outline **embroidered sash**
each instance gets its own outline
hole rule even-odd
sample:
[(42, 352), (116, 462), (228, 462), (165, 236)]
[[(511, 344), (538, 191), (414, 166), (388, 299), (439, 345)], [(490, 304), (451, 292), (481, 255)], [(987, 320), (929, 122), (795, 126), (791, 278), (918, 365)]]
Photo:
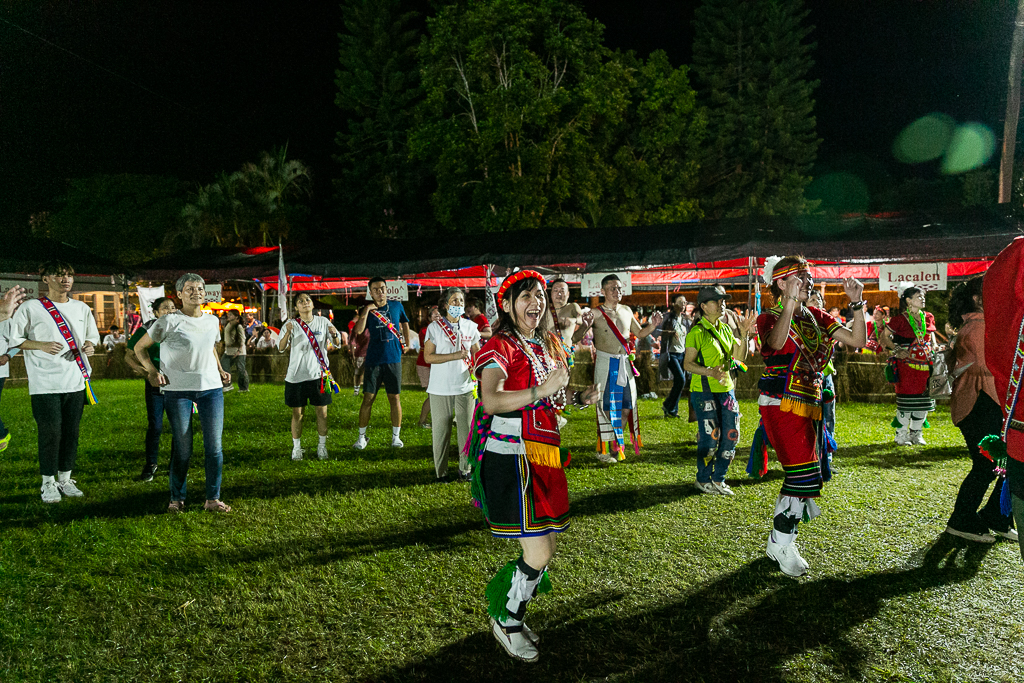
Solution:
[[(468, 350), (462, 346), (461, 339), (461, 331), (442, 316), (439, 320), (441, 329), (444, 331), (446, 336), (456, 349), (458, 351)], [(470, 366), (470, 361), (462, 358), (462, 362), (468, 370)]]
[(603, 307), (598, 307), (606, 321), (609, 327), (620, 344), (623, 348), (628, 358), (629, 364), (634, 376), (639, 376), (639, 373), (633, 364), (635, 357), (635, 346), (631, 341), (627, 341), (622, 335), (614, 322), (606, 312)]
[(1003, 407), (1005, 416), (1001, 431), (1001, 438), (1006, 441), (1009, 428), (1020, 428), (1012, 423), (1018, 422), (1013, 418), (1020, 398), (1022, 379), (1024, 375), (1024, 319), (1022, 319), (1021, 326), (1018, 333), (1018, 340), (1008, 379), (1007, 392)]
[(308, 341), (320, 366), (322, 373), (320, 384), (320, 393), (325, 394), (329, 392), (336, 394), (340, 392), (340, 387), (337, 382), (333, 379), (326, 357), (321, 348), (312, 331), (309, 327), (298, 315), (295, 320), (300, 328), (305, 334)]
[(406, 346), (404, 338), (391, 320), (377, 309), (370, 311), (378, 320), (385, 327), (398, 339), (403, 353), (406, 351)]
[(87, 369), (80, 349), (69, 326), (58, 309), (48, 297), (41, 297), (39, 300), (47, 312), (51, 315), (61, 334), (68, 345), (71, 353), (79, 368), (85, 381), (86, 396), (90, 405), (96, 405), (98, 401), (91, 385), (90, 375)]

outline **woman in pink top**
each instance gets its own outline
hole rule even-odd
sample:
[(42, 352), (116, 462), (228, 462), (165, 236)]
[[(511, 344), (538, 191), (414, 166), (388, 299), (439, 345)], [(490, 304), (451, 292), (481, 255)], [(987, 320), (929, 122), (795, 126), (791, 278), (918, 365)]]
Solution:
[(955, 382), (951, 397), (951, 417), (954, 424), (961, 430), (972, 459), (972, 467), (961, 485), (946, 532), (972, 541), (991, 543), (996, 539), (989, 531), (1012, 540), (1017, 540), (1017, 532), (1013, 527), (1012, 517), (1000, 513), (1001, 479), (983, 507), (979, 509), (989, 487), (996, 478), (993, 463), (981, 454), (978, 444), (986, 435), (998, 434), (1002, 424), (1002, 415), (992, 375), (985, 363), (985, 326), (982, 302), (982, 277), (978, 276), (956, 287), (949, 297), (949, 323), (959, 331), (953, 343), (956, 359), (955, 372), (969, 365)]

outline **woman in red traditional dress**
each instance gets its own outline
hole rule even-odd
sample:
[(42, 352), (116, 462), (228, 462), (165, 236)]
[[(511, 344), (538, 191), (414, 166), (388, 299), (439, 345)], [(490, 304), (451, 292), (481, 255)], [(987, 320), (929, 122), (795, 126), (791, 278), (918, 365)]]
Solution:
[[(822, 426), (823, 368), (830, 361), (835, 343), (840, 342), (852, 349), (864, 347), (866, 339), (864, 315), (863, 285), (855, 279), (846, 279), (843, 284), (854, 316), (852, 330), (844, 328), (838, 321), (820, 309), (805, 306), (814, 284), (807, 262), (802, 256), (772, 257), (766, 260), (764, 276), (776, 303), (757, 318), (757, 329), (766, 368), (759, 382), (760, 431), (773, 447), (786, 475), (775, 506), (773, 525), (766, 547), (767, 555), (777, 561), (782, 571), (789, 576), (800, 576), (807, 572), (809, 565), (799, 554), (795, 541), (799, 521), (812, 519), (821, 512), (813, 499), (819, 496), (824, 482), (830, 478), (826, 456), (816, 448)], [(766, 461), (755, 467), (757, 449), (752, 449), (751, 464), (759, 475), (766, 470)]]
[(520, 559), (507, 563), (490, 582), (486, 591), (493, 635), (513, 658), (533, 662), (539, 657), (535, 634), (524, 623), (526, 606), (536, 593), (551, 589), (545, 571), (555, 549), (555, 535), (569, 527), (568, 493), (556, 411), (570, 402), (581, 407), (595, 403), (601, 395), (596, 385), (578, 393), (567, 388), (569, 374), (560, 340), (547, 329), (545, 282), (540, 274), (526, 269), (506, 278), (497, 293), (501, 312), (493, 334), (477, 356), (476, 373), (480, 380), (481, 402), (467, 448), (472, 469), (472, 490), (494, 537), (518, 539), (523, 551)]
[(925, 312), (925, 291), (908, 283), (900, 283), (897, 290), (899, 298), (899, 314), (891, 318), (883, 335), (883, 345), (893, 351), (887, 373), (895, 387), (897, 410), (892, 426), (896, 429), (895, 438), (896, 445), (925, 445), (923, 429), (930, 426), (927, 422), (927, 413), (935, 410), (935, 400), (929, 395), (928, 384), (932, 365), (931, 354), (935, 346), (935, 320), (931, 313)]

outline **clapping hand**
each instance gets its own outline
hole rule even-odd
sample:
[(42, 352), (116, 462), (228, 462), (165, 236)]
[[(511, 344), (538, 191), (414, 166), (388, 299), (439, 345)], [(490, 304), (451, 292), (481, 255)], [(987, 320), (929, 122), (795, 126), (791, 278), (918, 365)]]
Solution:
[(598, 402), (601, 396), (601, 383), (591, 385), (579, 393), (579, 398), (584, 405), (592, 405)]
[(781, 280), (780, 287), (784, 298), (791, 298), (795, 300), (799, 300), (799, 293), (804, 284), (802, 279), (796, 275), (791, 275)]
[(13, 285), (0, 299), (0, 320), (5, 320), (11, 317), (21, 303), (25, 300), (27, 293), (25, 289), (18, 285)]

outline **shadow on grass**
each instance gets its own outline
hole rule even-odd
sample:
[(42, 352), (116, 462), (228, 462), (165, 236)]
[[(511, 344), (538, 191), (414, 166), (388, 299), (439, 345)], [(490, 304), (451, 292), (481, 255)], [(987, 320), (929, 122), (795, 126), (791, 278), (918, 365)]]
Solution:
[[(977, 574), (990, 545), (968, 544), (944, 534), (912, 557), (906, 569), (881, 572), (850, 579), (831, 577), (820, 580), (793, 581), (781, 575), (773, 562), (764, 557), (657, 608), (624, 616), (578, 617), (589, 609), (584, 604), (570, 611), (544, 612), (543, 597), (531, 608), (531, 625), (542, 636), (540, 662), (529, 666), (509, 659), (486, 629), (403, 667), (364, 680), (397, 682), (454, 680), (549, 681), (600, 680), (658, 682), (698, 680), (761, 683), (788, 680), (785, 665), (791, 659), (818, 649), (834, 676), (846, 680), (860, 680), (871, 663), (871, 654), (850, 631), (878, 615), (887, 601), (945, 585), (968, 581)], [(608, 602), (597, 595), (596, 602)]]
[(857, 465), (888, 469), (904, 467), (926, 467), (930, 464), (952, 460), (967, 458), (966, 449), (945, 446), (939, 447), (901, 447), (891, 443), (871, 444), (856, 446), (841, 446), (834, 459), (840, 466), (845, 462)]

